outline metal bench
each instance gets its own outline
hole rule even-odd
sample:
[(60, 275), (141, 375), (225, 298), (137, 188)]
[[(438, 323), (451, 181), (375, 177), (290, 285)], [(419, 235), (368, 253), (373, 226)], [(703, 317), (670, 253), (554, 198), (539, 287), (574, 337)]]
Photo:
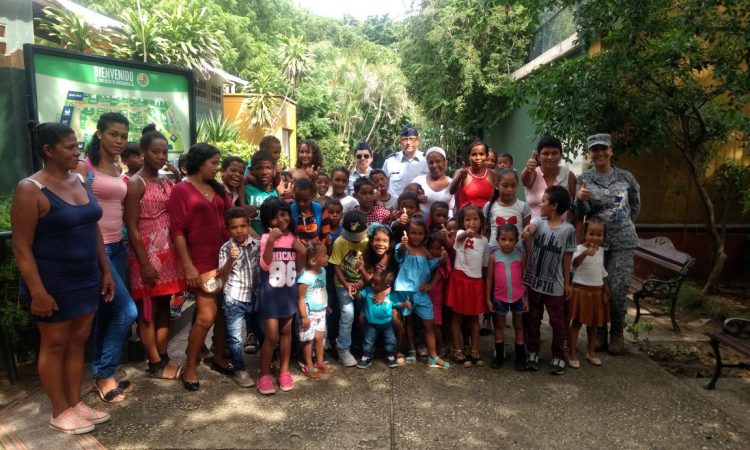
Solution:
[[(650, 239), (639, 239), (639, 245), (634, 254), (634, 275), (631, 281), (629, 290), (632, 294), (636, 309), (636, 315), (634, 323), (638, 323), (642, 314), (640, 304), (641, 300), (648, 297), (671, 302), (669, 314), (674, 331), (681, 331), (675, 319), (675, 308), (678, 295), (686, 274), (695, 261), (691, 256), (675, 249), (670, 239), (662, 236)], [(665, 316), (667, 313), (656, 313), (644, 307), (650, 316)]]
[(704, 388), (708, 390), (713, 390), (719, 378), (724, 367), (750, 369), (750, 364), (742, 363), (728, 365), (723, 364), (720, 351), (719, 345), (723, 344), (741, 354), (745, 357), (750, 358), (750, 320), (741, 318), (729, 318), (724, 321), (721, 331), (715, 332), (705, 333), (710, 339), (716, 361), (716, 366), (712, 379), (705, 384)]

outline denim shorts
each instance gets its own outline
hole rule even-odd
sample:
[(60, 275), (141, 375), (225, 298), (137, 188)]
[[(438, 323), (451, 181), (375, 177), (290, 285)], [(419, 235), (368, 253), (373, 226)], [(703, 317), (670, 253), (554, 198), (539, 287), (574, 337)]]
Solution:
[(513, 303), (508, 303), (494, 299), (492, 301), (494, 309), (496, 314), (507, 315), (509, 311), (515, 315), (519, 315), (523, 314), (524, 310), (524, 297), (522, 297)]

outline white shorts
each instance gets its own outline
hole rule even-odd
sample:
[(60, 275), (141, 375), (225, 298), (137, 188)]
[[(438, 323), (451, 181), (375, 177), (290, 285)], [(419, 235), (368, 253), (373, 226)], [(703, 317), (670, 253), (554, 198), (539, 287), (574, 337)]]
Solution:
[(308, 311), (307, 315), (310, 320), (310, 327), (306, 329), (302, 328), (301, 323), (301, 318), (297, 320), (299, 340), (302, 342), (309, 342), (313, 340), (316, 332), (325, 332), (326, 328), (326, 309)]

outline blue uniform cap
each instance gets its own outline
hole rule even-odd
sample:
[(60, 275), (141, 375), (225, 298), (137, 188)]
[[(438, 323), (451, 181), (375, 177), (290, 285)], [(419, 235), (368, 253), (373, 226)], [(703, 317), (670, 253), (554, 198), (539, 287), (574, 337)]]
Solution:
[(399, 135), (401, 137), (417, 137), (419, 136), (418, 132), (414, 126), (410, 124), (405, 124), (401, 129)]

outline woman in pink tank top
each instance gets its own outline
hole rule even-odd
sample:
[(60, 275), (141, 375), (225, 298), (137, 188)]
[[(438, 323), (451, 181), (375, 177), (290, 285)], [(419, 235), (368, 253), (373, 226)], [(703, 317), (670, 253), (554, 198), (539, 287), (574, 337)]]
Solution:
[(124, 201), (128, 189), (121, 177), (121, 167), (117, 159), (128, 142), (129, 122), (124, 115), (117, 113), (104, 113), (97, 122), (97, 129), (86, 150), (86, 158), (76, 167), (76, 172), (87, 178), (93, 193), (103, 210), (103, 215), (99, 222), (111, 271), (115, 284), (115, 296), (109, 303), (101, 300), (96, 314), (93, 331), (93, 347), (92, 368), (94, 379), (93, 387), (98, 391), (101, 399), (106, 402), (116, 402), (124, 400), (124, 393), (134, 390), (128, 381), (118, 383), (115, 374), (128, 333), (137, 316), (137, 309), (123, 280), (127, 279), (127, 262), (126, 251), (123, 239), (123, 223)]
[[(565, 166), (559, 166), (562, 156), (562, 143), (555, 137), (544, 137), (537, 143), (537, 150), (532, 152), (532, 156), (527, 163), (526, 167), (521, 173), (521, 180), (525, 188), (526, 202), (532, 211), (532, 217), (541, 215), (539, 207), (545, 190), (549, 187), (559, 185), (566, 187), (572, 198), (575, 192), (576, 176)], [(562, 216), (563, 220), (567, 220), (567, 213)]]
[(485, 164), (488, 152), (488, 146), (482, 141), (478, 139), (469, 145), (468, 150), (470, 163), (470, 167), (457, 170), (450, 185), (449, 192), (454, 195), (458, 195), (458, 200), (459, 210), (469, 204), (475, 205), (481, 208), (488, 202), (492, 196), (494, 189), (495, 179), (493, 171), (485, 167)]

